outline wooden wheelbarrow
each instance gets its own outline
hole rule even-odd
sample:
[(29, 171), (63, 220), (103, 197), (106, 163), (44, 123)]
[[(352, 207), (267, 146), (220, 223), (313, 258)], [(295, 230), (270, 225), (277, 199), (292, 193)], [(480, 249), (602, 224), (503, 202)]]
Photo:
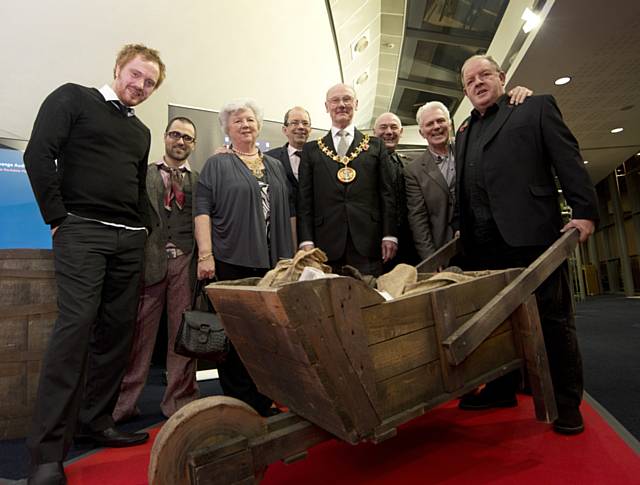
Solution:
[[(470, 281), (387, 301), (360, 281), (348, 277), (291, 283), (278, 288), (258, 288), (255, 279), (212, 284), (206, 288), (238, 353), (260, 391), (288, 407), (291, 411), (266, 419), (238, 400), (220, 396), (205, 398), (185, 406), (165, 423), (153, 446), (148, 475), (151, 485), (212, 484), (250, 484), (259, 482), (269, 464), (279, 460), (289, 463), (304, 458), (309, 447), (335, 437), (354, 444), (364, 441), (378, 442), (395, 436), (397, 427), (442, 403), (461, 396), (482, 384), (521, 367), (528, 372), (538, 421), (552, 422), (556, 417), (556, 409), (536, 303), (532, 292), (570, 255), (579, 237), (574, 229), (563, 236), (528, 268), (491, 271)], [(432, 262), (427, 261), (418, 268), (442, 265), (439, 254)]]

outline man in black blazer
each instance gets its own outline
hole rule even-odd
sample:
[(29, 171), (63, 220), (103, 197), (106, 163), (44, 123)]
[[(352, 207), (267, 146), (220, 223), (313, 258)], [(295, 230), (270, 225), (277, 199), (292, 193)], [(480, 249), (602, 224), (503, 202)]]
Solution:
[(374, 124), (374, 134), (384, 142), (388, 152), (392, 170), (393, 182), (396, 198), (398, 249), (396, 257), (385, 265), (385, 271), (390, 270), (396, 265), (401, 263), (415, 265), (420, 262), (413, 241), (407, 215), (407, 202), (404, 172), (406, 166), (411, 160), (406, 156), (397, 152), (396, 148), (400, 141), (403, 131), (402, 123), (398, 116), (389, 111), (378, 116)]
[(312, 129), (309, 112), (301, 107), (297, 106), (290, 109), (285, 113), (282, 131), (289, 141), (286, 144), (266, 152), (266, 154), (271, 156), (281, 161), (285, 169), (286, 174), (293, 200), (296, 200), (297, 196), (298, 182), (300, 159), (302, 152), (302, 148), (307, 141)]
[(321, 139), (305, 144), (300, 165), (298, 199), (298, 236), (301, 248), (310, 249), (316, 246), (326, 252), (330, 265), (336, 269), (345, 264), (353, 266), (365, 274), (378, 275), (382, 273), (382, 264), (395, 256), (397, 249), (395, 195), (392, 184), (391, 168), (386, 148), (380, 139), (363, 134), (354, 127), (352, 120), (358, 103), (355, 91), (350, 86), (338, 84), (327, 91), (325, 106), (332, 119), (332, 130)]
[[(472, 56), (464, 63), (461, 72), (464, 89), (474, 108), (470, 117), (461, 125), (456, 138), (457, 191), (461, 233), (468, 269), (496, 269), (528, 265), (569, 228), (577, 228), (583, 243), (593, 233), (598, 216), (596, 194), (583, 164), (577, 141), (563, 121), (554, 99), (550, 96), (532, 96), (523, 104), (516, 107), (509, 105), (504, 95), (505, 76), (491, 56)], [(581, 433), (585, 427), (579, 409), (583, 390), (582, 369), (576, 334), (572, 296), (568, 278), (568, 268), (565, 263), (539, 287), (536, 294), (558, 409), (558, 418), (554, 423), (554, 431), (565, 434)], [(515, 388), (517, 381), (512, 374), (491, 382), (480, 394), (464, 398), (459, 405), (464, 409), (516, 406)], [(558, 179), (565, 198), (572, 209), (572, 219), (563, 226), (554, 174)]]

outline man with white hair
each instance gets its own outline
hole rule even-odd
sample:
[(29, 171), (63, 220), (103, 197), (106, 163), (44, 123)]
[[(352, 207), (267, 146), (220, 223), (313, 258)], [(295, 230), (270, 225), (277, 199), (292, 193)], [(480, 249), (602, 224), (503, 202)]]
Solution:
[(421, 259), (426, 259), (453, 237), (454, 231), (452, 227), (455, 197), (455, 164), (451, 132), (451, 119), (447, 108), (442, 102), (435, 101), (424, 104), (418, 111), (416, 117), (420, 134), (428, 141), (428, 147), (421, 156), (409, 164), (405, 171), (405, 178), (408, 214), (408, 219), (416, 249)]
[[(420, 157), (411, 162), (405, 170), (406, 193), (409, 223), (418, 255), (423, 260), (430, 256), (454, 236), (454, 216), (456, 173), (451, 117), (446, 105), (438, 101), (431, 101), (419, 108), (416, 117), (420, 133), (428, 143), (428, 148)], [(533, 92), (526, 87), (518, 86), (508, 92), (509, 103), (513, 105), (521, 104)]]

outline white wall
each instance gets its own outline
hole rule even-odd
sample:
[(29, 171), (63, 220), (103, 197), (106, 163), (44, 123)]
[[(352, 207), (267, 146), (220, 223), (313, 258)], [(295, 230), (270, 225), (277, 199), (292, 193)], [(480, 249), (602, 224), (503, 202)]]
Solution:
[(21, 0), (17, 2), (1, 1), (0, 6), (0, 46), (2, 50), (2, 75), (0, 79), (0, 137), (28, 139), (39, 106), (46, 95), (62, 83), (71, 82), (98, 87), (111, 80), (115, 54), (124, 43), (141, 42), (159, 50), (167, 68), (167, 80), (136, 112), (153, 132), (152, 158), (158, 157), (164, 152), (161, 136), (166, 123), (169, 103), (216, 109), (229, 99), (246, 96), (255, 98), (265, 109), (265, 118), (280, 120), (286, 109), (294, 105), (304, 105), (310, 112), (314, 126), (327, 127), (331, 125), (323, 105), (326, 88), (340, 81), (338, 64), (324, 0), (194, 0), (187, 2), (152, 0), (97, 2), (90, 0)]

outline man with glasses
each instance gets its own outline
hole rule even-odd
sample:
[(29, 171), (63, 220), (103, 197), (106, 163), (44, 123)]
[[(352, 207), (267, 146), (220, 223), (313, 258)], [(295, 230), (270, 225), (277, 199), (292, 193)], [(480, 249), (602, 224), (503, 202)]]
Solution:
[(146, 185), (151, 210), (150, 214), (153, 231), (145, 243), (145, 258), (143, 271), (144, 287), (140, 297), (136, 327), (128, 367), (120, 388), (120, 393), (112, 418), (117, 422), (140, 415), (136, 404), (146, 382), (157, 333), (165, 304), (167, 310), (168, 344), (166, 360), (167, 384), (160, 407), (163, 414), (168, 417), (199, 396), (196, 380), (196, 360), (178, 355), (173, 351), (176, 335), (180, 326), (182, 312), (190, 306), (195, 272), (194, 262), (193, 197), (199, 174), (190, 166), (188, 158), (194, 148), (196, 140), (196, 129), (192, 121), (184, 117), (176, 117), (169, 122), (165, 131), (165, 156), (148, 167)]
[(316, 246), (326, 252), (330, 265), (338, 272), (343, 265), (353, 266), (362, 273), (376, 276), (382, 273), (382, 263), (390, 260), (395, 256), (397, 249), (396, 203), (390, 162), (385, 144), (378, 138), (365, 135), (355, 128), (352, 122), (358, 103), (354, 89), (344, 84), (337, 84), (327, 91), (325, 106), (332, 120), (332, 129), (323, 138), (304, 144), (299, 173), (298, 210), (298, 233), (301, 249), (310, 249)]
[(285, 169), (291, 193), (294, 201), (297, 195), (300, 159), (302, 152), (302, 148), (307, 141), (311, 131), (311, 124), (309, 112), (301, 107), (297, 106), (288, 110), (284, 117), (284, 123), (282, 129), (283, 134), (287, 137), (288, 141), (284, 146), (273, 149), (265, 153), (281, 161)]
[(138, 44), (124, 46), (116, 58), (113, 82), (98, 89), (68, 83), (56, 89), (45, 99), (38, 113), (24, 157), (25, 166), (44, 220), (51, 228), (57, 288), (58, 314), (42, 364), (31, 433), (27, 441), (34, 465), (29, 481), (30, 485), (65, 484), (66, 479), (62, 464), (70, 447), (74, 434), (99, 446), (133, 446), (148, 440), (148, 433), (125, 433), (115, 429), (112, 414), (125, 368), (134, 328), (146, 233), (151, 229), (145, 184), (151, 135), (149, 130), (137, 117), (133, 108), (147, 99), (164, 81), (165, 67), (157, 51)]

